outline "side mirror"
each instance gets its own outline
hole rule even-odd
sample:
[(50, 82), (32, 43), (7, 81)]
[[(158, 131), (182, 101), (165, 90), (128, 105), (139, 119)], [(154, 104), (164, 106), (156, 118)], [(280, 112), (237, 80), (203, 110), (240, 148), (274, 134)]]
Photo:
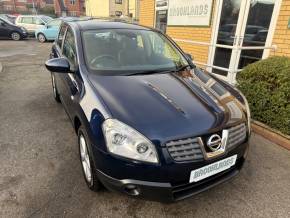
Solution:
[(47, 61), (46, 61), (45, 65), (47, 69), (48, 70), (52, 72), (61, 73), (69, 73), (70, 71), (70, 65), (67, 59), (65, 58), (56, 58), (52, 59), (51, 59)]
[(184, 55), (188, 58), (187, 59), (192, 61), (193, 60), (195, 59), (190, 55), (192, 54), (187, 53)]

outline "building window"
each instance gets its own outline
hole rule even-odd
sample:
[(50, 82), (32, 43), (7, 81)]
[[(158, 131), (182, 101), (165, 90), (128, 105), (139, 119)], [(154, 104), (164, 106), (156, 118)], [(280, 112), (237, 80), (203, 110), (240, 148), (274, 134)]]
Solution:
[(122, 12), (120, 11), (115, 11), (115, 15), (118, 16), (122, 16)]
[(77, 0), (70, 0), (70, 4), (73, 5), (75, 5), (76, 1)]
[(13, 6), (9, 5), (4, 5), (3, 7), (4, 11), (12, 11), (13, 10)]
[(122, 4), (122, 0), (115, 0), (115, 3), (118, 4)]
[(76, 17), (78, 13), (76, 12), (78, 11), (70, 11), (69, 13), (69, 17), (70, 16)]

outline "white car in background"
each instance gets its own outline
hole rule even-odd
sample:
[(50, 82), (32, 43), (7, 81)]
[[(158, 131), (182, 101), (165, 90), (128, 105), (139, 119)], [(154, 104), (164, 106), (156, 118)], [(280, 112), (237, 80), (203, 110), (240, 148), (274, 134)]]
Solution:
[(46, 25), (52, 18), (48, 16), (40, 15), (21, 15), (19, 16), (18, 16), (15, 22), (16, 25), (22, 27), (23, 27), (27, 30), (29, 34), (34, 34), (36, 29), (37, 29)]

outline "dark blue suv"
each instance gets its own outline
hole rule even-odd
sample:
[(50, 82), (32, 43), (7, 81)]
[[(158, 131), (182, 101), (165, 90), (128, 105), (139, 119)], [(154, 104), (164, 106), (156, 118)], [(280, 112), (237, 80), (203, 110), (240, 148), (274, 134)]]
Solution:
[(102, 184), (108, 189), (118, 191), (131, 196), (166, 202), (181, 200), (214, 186), (236, 175), (242, 167), (247, 154), (250, 131), (250, 113), (246, 99), (239, 91), (230, 85), (201, 70), (194, 65), (189, 55), (184, 53), (169, 37), (154, 29), (120, 22), (89, 20), (87, 21), (65, 22), (61, 25), (59, 34), (52, 48), (51, 59), (46, 62), (46, 67), (51, 73), (54, 98), (63, 105), (77, 133), (81, 162), (86, 182), (89, 188), (95, 191), (99, 190)]

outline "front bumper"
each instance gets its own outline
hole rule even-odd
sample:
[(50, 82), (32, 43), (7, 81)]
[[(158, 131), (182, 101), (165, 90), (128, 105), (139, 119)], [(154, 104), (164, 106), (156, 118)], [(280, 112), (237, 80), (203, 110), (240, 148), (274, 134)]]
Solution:
[(196, 183), (189, 183), (177, 186), (173, 186), (169, 183), (163, 183), (142, 181), (138, 180), (127, 179), (121, 180), (115, 179), (99, 171), (98, 172), (98, 177), (102, 183), (105, 187), (112, 191), (117, 191), (131, 196), (149, 200), (158, 201), (168, 203), (181, 200), (195, 195), (206, 190), (211, 188), (228, 180), (237, 175), (242, 167), (244, 162), (244, 158), (240, 158), (235, 166), (227, 170)]
[[(224, 182), (238, 174), (244, 163), (248, 149), (248, 143), (241, 144), (223, 156), (215, 160), (211, 161), (212, 163), (221, 159), (237, 154), (238, 157), (235, 165), (228, 169), (198, 182), (189, 183), (189, 179), (190, 171), (209, 164), (208, 162), (198, 163), (188, 163), (184, 165), (175, 164), (168, 166), (161, 166), (154, 170), (141, 167), (136, 169), (136, 166), (132, 167), (132, 164), (119, 163), (118, 165), (114, 165), (120, 173), (113, 177), (114, 171), (98, 168), (98, 177), (105, 187), (112, 191), (120, 192), (131, 196), (149, 200), (165, 202), (169, 203), (187, 198), (197, 194)], [(180, 172), (181, 174), (177, 175), (176, 170)], [(172, 171), (168, 169), (174, 169)]]
[(28, 37), (28, 33), (26, 32), (22, 32), (21, 35), (23, 39)]

